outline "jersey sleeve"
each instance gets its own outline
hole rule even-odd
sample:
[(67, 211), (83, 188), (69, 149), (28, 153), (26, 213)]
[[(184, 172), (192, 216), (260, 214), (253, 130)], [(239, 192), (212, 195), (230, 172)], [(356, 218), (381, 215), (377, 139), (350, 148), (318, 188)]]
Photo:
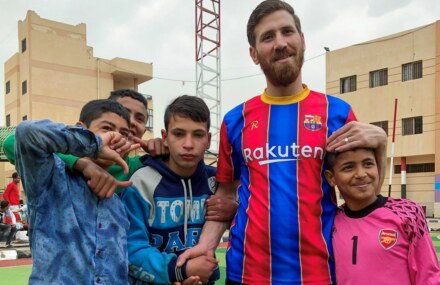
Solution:
[(73, 170), (73, 168), (75, 164), (79, 158), (75, 156), (69, 154), (57, 153), (57, 156), (61, 158), (65, 163), (67, 167), (69, 170)]
[(418, 210), (415, 219), (412, 220), (410, 228), (414, 229), (410, 233), (410, 247), (408, 253), (408, 266), (410, 273), (412, 284), (437, 285), (440, 284), (440, 271), (439, 264), (436, 253), (426, 222), (422, 209), (419, 205), (416, 205)]
[(235, 181), (235, 180), (239, 179), (239, 171), (238, 173), (239, 168), (235, 162), (234, 164), (234, 158), (235, 154), (233, 152), (232, 146), (229, 140), (227, 131), (227, 127), (225, 121), (223, 121), (220, 131), (220, 139), (219, 154), (217, 171), (216, 178), (217, 182), (221, 183), (226, 181), (226, 183)]
[(150, 214), (151, 205), (143, 199), (135, 187), (132, 186), (125, 189), (121, 197), (126, 209), (130, 224), (128, 235), (129, 274), (135, 278), (145, 282), (153, 282), (159, 284), (168, 284), (180, 280), (186, 279), (186, 275), (183, 274), (185, 270), (176, 267), (177, 256), (175, 254), (162, 252), (150, 244), (151, 236), (147, 227)]
[(2, 146), (3, 151), (6, 157), (11, 164), (15, 165), (15, 148), (14, 150), (15, 144), (15, 134), (11, 134), (3, 141)]

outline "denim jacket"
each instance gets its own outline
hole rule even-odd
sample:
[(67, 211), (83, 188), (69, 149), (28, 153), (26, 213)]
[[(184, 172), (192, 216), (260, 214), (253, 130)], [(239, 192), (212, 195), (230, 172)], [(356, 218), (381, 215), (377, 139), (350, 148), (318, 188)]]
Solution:
[(100, 137), (87, 130), (77, 127), (71, 127), (45, 120), (41, 121), (25, 121), (18, 125), (16, 130), (15, 157), (17, 170), (21, 177), (28, 204), (30, 226), (29, 234), (33, 263), (29, 284), (127, 284), (128, 269), (127, 254), (127, 233), (129, 224), (125, 210), (118, 196), (114, 195), (109, 199), (100, 199), (89, 189), (86, 179), (77, 173), (66, 170), (65, 164), (55, 153), (68, 153), (81, 157), (85, 156), (96, 158), (103, 145)]

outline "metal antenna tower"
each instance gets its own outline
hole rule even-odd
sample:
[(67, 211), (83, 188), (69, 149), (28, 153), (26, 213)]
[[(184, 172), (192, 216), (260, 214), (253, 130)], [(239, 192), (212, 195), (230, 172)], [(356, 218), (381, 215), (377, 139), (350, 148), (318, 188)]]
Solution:
[(220, 127), (221, 125), (221, 106), (220, 102), (221, 88), (220, 63), (221, 65), (220, 50), (221, 43), (220, 38), (220, 0), (195, 0), (196, 14), (195, 36), (196, 46), (196, 95), (204, 100), (210, 109), (211, 115), (211, 125), (210, 129), (212, 134), (211, 143), (211, 152), (218, 153)]

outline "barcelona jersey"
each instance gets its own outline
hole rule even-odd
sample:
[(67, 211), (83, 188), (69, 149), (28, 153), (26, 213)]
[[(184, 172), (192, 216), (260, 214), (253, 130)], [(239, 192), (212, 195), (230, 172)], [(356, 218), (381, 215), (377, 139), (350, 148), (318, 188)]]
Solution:
[(217, 178), (218, 182), (240, 181), (238, 190), (239, 202), (238, 211), (231, 227), (227, 255), (227, 278), (232, 281), (247, 284), (331, 284), (335, 282), (333, 254), (330, 235), (336, 208), (334, 200), (334, 192), (324, 177), (326, 140), (335, 131), (348, 122), (356, 119), (350, 105), (338, 98), (311, 91), (304, 84), (304, 90), (297, 95), (285, 97), (272, 97), (265, 93), (249, 100), (228, 112), (222, 122)]

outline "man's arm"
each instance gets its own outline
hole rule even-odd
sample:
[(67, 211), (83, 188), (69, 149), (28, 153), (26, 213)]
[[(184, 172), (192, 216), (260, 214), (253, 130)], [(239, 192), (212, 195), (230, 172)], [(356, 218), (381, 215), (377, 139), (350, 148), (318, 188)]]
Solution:
[[(209, 256), (213, 256), (215, 250), (219, 243), (221, 237), (227, 228), (228, 228), (229, 222), (206, 221), (203, 228), (200, 239), (198, 244), (192, 248), (187, 250), (178, 257), (177, 266), (182, 266), (186, 260), (194, 258), (203, 255)], [(218, 188), (216, 194), (223, 198), (228, 199), (234, 199), (236, 195), (236, 187), (237, 183), (234, 182), (230, 183), (220, 183)]]
[[(375, 150), (375, 156), (379, 170), (380, 180), (380, 185), (382, 185), (385, 177), (387, 162), (387, 136), (384, 130), (374, 125), (355, 121), (353, 121), (348, 123), (332, 134), (327, 141), (327, 151), (331, 152), (334, 151), (341, 152), (357, 148), (371, 148)], [(378, 188), (378, 194), (380, 193), (380, 188)]]

